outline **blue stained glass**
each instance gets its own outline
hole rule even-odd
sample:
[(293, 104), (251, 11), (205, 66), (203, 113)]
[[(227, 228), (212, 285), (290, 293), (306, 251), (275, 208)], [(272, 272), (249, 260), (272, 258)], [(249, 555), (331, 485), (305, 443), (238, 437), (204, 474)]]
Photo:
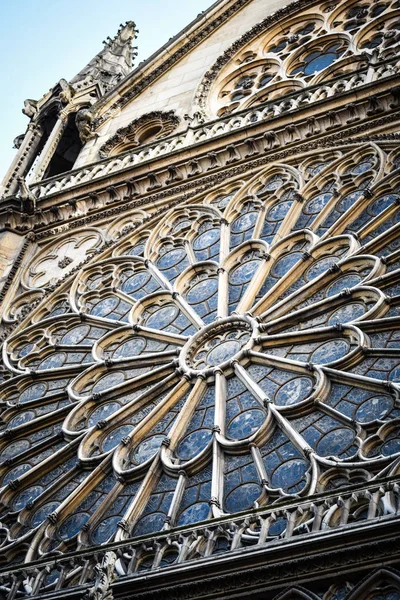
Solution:
[(44, 581), (46, 586), (51, 586), (49, 585), (53, 584), (59, 579), (60, 575), (60, 571), (58, 569), (54, 569), (47, 575), (46, 576)]
[(208, 279), (201, 281), (193, 286), (187, 294), (187, 298), (190, 303), (194, 303), (201, 302), (209, 298), (217, 292), (218, 286), (218, 280), (215, 278), (208, 278)]
[(135, 464), (141, 464), (147, 461), (157, 453), (161, 446), (162, 442), (166, 437), (163, 435), (156, 435), (152, 437), (147, 439), (142, 442), (136, 447), (132, 453), (132, 458)]
[(302, 256), (302, 252), (293, 252), (288, 254), (277, 260), (272, 269), (271, 272), (272, 275), (278, 277), (282, 277), (300, 260)]
[(304, 67), (304, 71), (305, 75), (311, 75), (324, 69), (329, 66), (337, 59), (339, 55), (333, 52), (328, 52), (316, 57), (309, 61), (309, 57), (306, 58), (306, 66)]
[(351, 303), (338, 309), (333, 313), (329, 320), (329, 325), (332, 325), (344, 323), (352, 321), (362, 316), (365, 312), (364, 306), (359, 303)]
[(287, 526), (287, 520), (283, 517), (279, 517), (273, 522), (272, 522), (269, 528), (268, 533), (269, 536), (280, 536), (285, 530)]
[(58, 532), (60, 537), (65, 540), (70, 538), (77, 534), (81, 529), (85, 523), (89, 520), (89, 514), (84, 512), (78, 512), (72, 515), (71, 515), (63, 522), (59, 528)]
[(105, 390), (115, 386), (123, 382), (125, 378), (123, 373), (119, 371), (111, 373), (103, 377), (93, 386), (92, 393), (97, 393)]
[(235, 340), (228, 340), (218, 345), (209, 352), (206, 360), (207, 364), (211, 366), (215, 366), (231, 358), (238, 353), (242, 346), (240, 342)]
[(390, 372), (388, 379), (391, 381), (398, 382), (400, 381), (400, 365), (396, 367)]
[(13, 506), (15, 510), (20, 510), (25, 507), (27, 503), (36, 499), (43, 491), (42, 486), (36, 485), (37, 486), (32, 486), (26, 489), (17, 496), (13, 502)]
[(193, 248), (196, 250), (200, 250), (205, 249), (214, 244), (219, 238), (219, 229), (211, 229), (206, 231), (197, 237), (195, 239), (193, 243)]
[(355, 201), (363, 195), (363, 190), (355, 190), (342, 198), (338, 205), (338, 210), (339, 208), (340, 212), (344, 212), (350, 208), (351, 208)]
[(35, 413), (32, 411), (25, 411), (18, 414), (9, 421), (8, 425), (9, 429), (11, 427), (16, 427), (24, 424), (35, 418)]
[(308, 201), (305, 208), (305, 212), (309, 214), (316, 214), (320, 212), (325, 206), (332, 197), (332, 193), (321, 193)]
[(95, 305), (91, 310), (91, 314), (97, 316), (106, 316), (115, 309), (119, 302), (119, 299), (115, 297), (109, 297), (102, 300)]
[(268, 211), (267, 216), (267, 220), (279, 221), (283, 219), (286, 215), (293, 202), (291, 201), (286, 201), (280, 202), (275, 205)]
[(345, 275), (339, 278), (335, 281), (327, 288), (326, 295), (328, 297), (339, 293), (346, 288), (351, 288), (357, 285), (362, 281), (362, 277), (355, 274)]
[(116, 447), (122, 439), (132, 431), (132, 425), (125, 425), (116, 428), (109, 433), (104, 439), (102, 445), (102, 451), (107, 452)]
[(163, 329), (172, 323), (176, 317), (178, 313), (178, 308), (172, 305), (170, 305), (165, 307), (161, 308), (151, 315), (147, 320), (146, 325), (151, 328), (159, 329)]
[(391, 397), (382, 395), (380, 396), (375, 396), (363, 402), (359, 407), (356, 413), (356, 419), (361, 423), (367, 423), (376, 420), (385, 418), (389, 414), (393, 407), (393, 401)]
[(369, 161), (362, 161), (350, 169), (351, 173), (356, 174), (360, 174), (366, 172), (372, 168), (373, 166), (373, 162)]
[(121, 288), (125, 293), (130, 294), (134, 293), (135, 291), (139, 290), (145, 286), (152, 277), (146, 272), (140, 272), (133, 275), (125, 281)]
[(268, 179), (261, 190), (257, 190), (260, 192), (269, 191), (273, 191), (279, 188), (284, 183), (283, 178), (278, 175), (275, 175)]
[(317, 445), (317, 452), (322, 456), (340, 456), (354, 443), (354, 433), (350, 428), (341, 427), (329, 432), (322, 436)]
[(170, 267), (174, 266), (180, 262), (186, 255), (185, 250), (181, 248), (173, 250), (168, 252), (161, 257), (158, 262), (158, 266), (162, 269), (170, 268)]
[(396, 454), (400, 452), (400, 439), (396, 438), (392, 438), (394, 439), (389, 440), (382, 445), (381, 450), (381, 454), (384, 456), (389, 456), (393, 454)]
[(210, 511), (210, 505), (206, 502), (198, 502), (198, 503), (191, 505), (180, 514), (177, 524), (177, 526), (181, 526), (205, 520), (208, 518)]
[(137, 244), (126, 252), (128, 254), (132, 256), (136, 256), (134, 255), (140, 256), (143, 254), (145, 245), (143, 244), (145, 243), (139, 243)]
[(66, 354), (64, 353), (56, 353), (52, 355), (51, 355), (45, 359), (41, 362), (38, 368), (41, 370), (48, 369), (54, 369), (62, 366), (64, 363), (66, 359)]
[(29, 354), (34, 347), (34, 344), (28, 344), (24, 346), (19, 350), (19, 355), (20, 357), (24, 357)]
[(296, 377), (283, 385), (277, 392), (275, 396), (275, 403), (282, 406), (293, 405), (303, 400), (311, 394), (313, 386), (313, 382), (311, 378), (305, 377)]
[(232, 271), (230, 277), (230, 283), (235, 284), (247, 283), (252, 277), (254, 273), (259, 265), (259, 260), (251, 260), (244, 263)]
[(56, 510), (59, 506), (59, 502), (49, 502), (40, 507), (33, 515), (31, 521), (32, 526), (35, 527), (41, 524), (48, 516), (50, 514)]
[(253, 507), (254, 503), (260, 495), (261, 491), (260, 485), (256, 483), (246, 483), (230, 491), (225, 500), (225, 509), (231, 513), (242, 511)]
[(121, 516), (111, 516), (104, 520), (99, 523), (94, 530), (91, 535), (93, 541), (97, 544), (101, 544), (107, 542), (116, 532), (118, 524), (121, 520)]
[(74, 328), (63, 336), (61, 340), (61, 344), (71, 345), (75, 345), (81, 343), (85, 338), (89, 332), (90, 326), (84, 325), (82, 326), (78, 326)]
[(309, 281), (322, 274), (333, 265), (337, 263), (339, 259), (334, 256), (326, 257), (321, 259), (317, 261), (307, 270), (306, 275), (307, 280)]
[(151, 514), (147, 515), (140, 519), (135, 528), (134, 533), (135, 536), (139, 536), (156, 532), (161, 531), (165, 523), (165, 513), (156, 512)]
[(3, 479), (3, 485), (5, 485), (11, 481), (20, 477), (25, 473), (30, 470), (31, 466), (30, 464), (26, 463), (24, 463), (12, 469), (7, 472)]
[(182, 440), (179, 444), (177, 450), (177, 455), (183, 460), (189, 460), (195, 456), (203, 450), (208, 444), (212, 438), (212, 431), (209, 429), (200, 429), (191, 433), (184, 438)]
[(231, 232), (236, 233), (243, 232), (248, 230), (255, 225), (258, 216), (258, 212), (250, 212), (241, 216), (234, 221), (231, 226)]
[(350, 347), (348, 343), (344, 340), (339, 339), (335, 339), (327, 342), (323, 344), (318, 348), (311, 354), (310, 361), (317, 364), (324, 364), (338, 360), (344, 356), (348, 353)]
[(38, 383), (30, 386), (24, 390), (21, 394), (19, 398), (19, 402), (23, 403), (43, 397), (45, 395), (47, 388), (46, 384), (42, 383)]
[(125, 358), (138, 355), (142, 353), (146, 346), (146, 341), (142, 338), (136, 337), (122, 344), (116, 349), (114, 353), (113, 358)]
[(109, 402), (97, 408), (93, 411), (88, 419), (88, 426), (91, 427), (97, 424), (101, 420), (105, 419), (112, 414), (118, 410), (119, 410), (120, 406), (117, 402)]
[(370, 213), (375, 216), (379, 214), (389, 206), (400, 198), (398, 194), (390, 194), (381, 197), (374, 201), (369, 210)]
[(260, 409), (252, 409), (243, 412), (233, 419), (228, 426), (227, 433), (231, 439), (243, 439), (249, 437), (259, 429), (265, 418), (264, 412)]
[(178, 558), (179, 555), (178, 552), (164, 552), (163, 556), (160, 562), (160, 566), (163, 567), (163, 566), (167, 566), (174, 563)]
[(277, 488), (287, 489), (299, 483), (303, 478), (309, 467), (308, 462), (302, 459), (291, 459), (280, 465), (273, 473), (271, 477), (271, 483), (272, 487)]
[(10, 458), (17, 455), (22, 453), (30, 448), (30, 444), (28, 440), (19, 440), (8, 445), (2, 450), (1, 455), (4, 458)]

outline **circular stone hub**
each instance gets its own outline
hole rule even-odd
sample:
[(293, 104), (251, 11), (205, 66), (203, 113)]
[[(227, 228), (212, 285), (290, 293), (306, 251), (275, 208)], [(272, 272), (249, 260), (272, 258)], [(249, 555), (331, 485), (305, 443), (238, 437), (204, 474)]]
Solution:
[(254, 338), (258, 332), (256, 320), (246, 316), (247, 317), (229, 317), (207, 326), (192, 337), (185, 345), (182, 350), (180, 358), (181, 367), (186, 371), (195, 372), (203, 371), (217, 367), (223, 367), (228, 366), (232, 359), (237, 359), (243, 352), (243, 351), (252, 347), (254, 343)]

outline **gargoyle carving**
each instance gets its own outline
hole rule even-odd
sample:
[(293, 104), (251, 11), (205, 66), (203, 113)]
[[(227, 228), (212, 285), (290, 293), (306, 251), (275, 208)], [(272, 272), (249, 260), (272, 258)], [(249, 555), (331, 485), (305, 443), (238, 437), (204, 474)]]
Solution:
[(61, 89), (59, 96), (61, 103), (65, 105), (69, 103), (75, 94), (75, 90), (74, 89), (65, 79), (61, 79), (59, 82)]
[(105, 553), (104, 557), (101, 564), (97, 563), (94, 568), (95, 572), (95, 581), (93, 586), (86, 591), (85, 600), (113, 600), (113, 594), (110, 587), (114, 577), (114, 567), (117, 557), (115, 553), (111, 551)]
[(36, 210), (36, 198), (30, 189), (23, 177), (20, 177), (16, 180), (18, 181), (20, 198), (21, 200), (21, 212), (26, 214), (31, 215), (35, 214)]
[(84, 145), (87, 141), (98, 135), (92, 131), (92, 125), (94, 118), (93, 113), (87, 108), (81, 108), (77, 113), (75, 118), (75, 122), (78, 129), (80, 138)]
[(25, 101), (24, 99), (24, 108), (22, 109), (22, 113), (32, 119), (36, 114), (37, 112), (37, 106), (38, 102), (34, 100), (30, 99), (26, 99)]

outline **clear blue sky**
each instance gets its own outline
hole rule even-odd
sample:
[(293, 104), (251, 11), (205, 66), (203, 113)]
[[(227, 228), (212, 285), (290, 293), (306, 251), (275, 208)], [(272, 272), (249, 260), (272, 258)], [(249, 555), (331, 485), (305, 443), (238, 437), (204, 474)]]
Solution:
[(114, 37), (120, 24), (128, 20), (135, 21), (140, 33), (135, 43), (139, 52), (135, 65), (149, 56), (212, 4), (212, 0), (68, 0), (0, 0), (0, 50), (2, 62), (0, 105), (1, 125), (0, 148), (0, 181), (14, 156), (13, 140), (17, 135), (24, 132), (29, 121), (21, 112), (25, 98), (38, 99), (62, 78), (69, 80), (103, 47), (102, 42), (107, 36)]

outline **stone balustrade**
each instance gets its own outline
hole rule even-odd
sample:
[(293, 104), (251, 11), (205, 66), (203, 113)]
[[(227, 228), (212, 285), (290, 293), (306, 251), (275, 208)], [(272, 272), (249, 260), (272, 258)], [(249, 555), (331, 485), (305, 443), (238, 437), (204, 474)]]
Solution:
[[(210, 522), (186, 526), (131, 540), (107, 544), (107, 550), (99, 546), (73, 553), (50, 557), (25, 565), (13, 566), (0, 570), (0, 596), (6, 600), (48, 594), (55, 595), (62, 594), (62, 590), (73, 587), (80, 595), (96, 588), (105, 596), (106, 587), (131, 578), (148, 577), (151, 572), (183, 568), (190, 561), (217, 561), (229, 552), (230, 560), (249, 551), (254, 553), (255, 548), (265, 551), (299, 540), (304, 543), (334, 534), (340, 525), (341, 536), (348, 530), (368, 527), (373, 523), (375, 532), (380, 524), (388, 524), (400, 511), (400, 480), (392, 478), (382, 483), (377, 482), (354, 485), (343, 493), (327, 492), (306, 500), (292, 499), (238, 514), (235, 518), (230, 515)], [(120, 527), (126, 531), (126, 523), (120, 522)], [(88, 592), (87, 597), (97, 597)]]
[(281, 99), (274, 100), (220, 119), (193, 127), (189, 126), (186, 131), (171, 136), (159, 142), (144, 146), (139, 150), (127, 151), (118, 156), (114, 156), (84, 167), (69, 172), (61, 176), (54, 177), (31, 186), (37, 198), (42, 198), (97, 179), (103, 178), (122, 171), (153, 160), (161, 156), (166, 156), (184, 148), (204, 142), (230, 133), (235, 130), (246, 129), (261, 122), (274, 119), (318, 101), (353, 90), (374, 81), (391, 77), (400, 71), (400, 61), (397, 57), (374, 64), (363, 70), (347, 73), (327, 81), (287, 95)]

